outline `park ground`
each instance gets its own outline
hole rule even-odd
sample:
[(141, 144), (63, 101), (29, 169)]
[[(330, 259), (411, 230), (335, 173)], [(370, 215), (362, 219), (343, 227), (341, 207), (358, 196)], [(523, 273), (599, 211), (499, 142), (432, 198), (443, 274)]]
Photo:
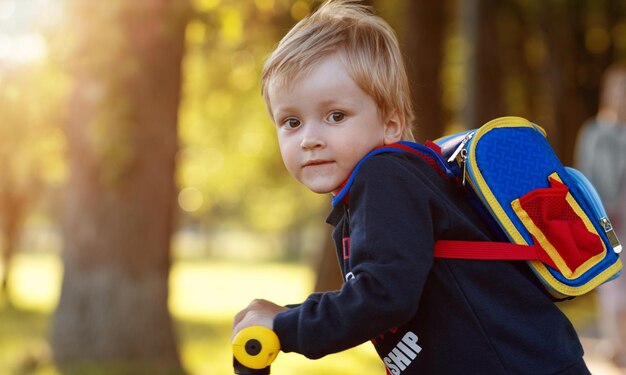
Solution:
[[(192, 375), (232, 375), (232, 362), (229, 342), (232, 316), (252, 299), (259, 297), (286, 304), (303, 299), (312, 288), (314, 277), (312, 270), (304, 265), (277, 263), (247, 263), (197, 259), (176, 261), (172, 267), (170, 309), (175, 318), (182, 360), (187, 371)], [(51, 363), (49, 347), (46, 340), (51, 316), (58, 298), (62, 269), (58, 256), (46, 253), (21, 253), (15, 260), (10, 292), (13, 302), (12, 306), (0, 300), (0, 373), (14, 375), (61, 375)], [(379, 375), (385, 372), (370, 345), (365, 344), (354, 349), (313, 361), (294, 354), (281, 353), (272, 367), (272, 375), (308, 375), (331, 374), (354, 375)], [(591, 294), (559, 305), (576, 326), (586, 351), (585, 359), (593, 375), (615, 375), (626, 374), (612, 365), (607, 359), (610, 354), (610, 346), (598, 335), (596, 323), (597, 315), (595, 296)]]

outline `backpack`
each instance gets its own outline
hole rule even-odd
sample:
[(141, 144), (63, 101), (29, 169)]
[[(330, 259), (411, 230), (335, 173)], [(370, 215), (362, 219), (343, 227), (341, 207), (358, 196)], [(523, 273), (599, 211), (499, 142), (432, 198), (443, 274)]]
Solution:
[(547, 141), (545, 130), (521, 117), (502, 117), (491, 121), (479, 128), (452, 135), (423, 145), (404, 141), (378, 148), (369, 153), (360, 161), (339, 193), (333, 197), (333, 205), (337, 205), (345, 199), (356, 174), (364, 161), (377, 154), (389, 152), (409, 152), (420, 156), (438, 171), (440, 175), (467, 191), (467, 196), (474, 207), (501, 238), (501, 242), (436, 240), (434, 254), (435, 258), (491, 260), (525, 260), (548, 292), (558, 299), (567, 299), (587, 293), (603, 283), (619, 276), (622, 266), (619, 254), (622, 248), (595, 188), (582, 173), (572, 168), (563, 166)]

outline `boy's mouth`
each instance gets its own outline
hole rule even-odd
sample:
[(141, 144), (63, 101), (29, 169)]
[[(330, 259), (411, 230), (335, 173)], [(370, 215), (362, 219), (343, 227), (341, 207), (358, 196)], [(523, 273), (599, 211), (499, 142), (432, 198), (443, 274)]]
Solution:
[(305, 167), (322, 165), (329, 164), (333, 162), (329, 160), (313, 159), (315, 160), (310, 160), (303, 164), (303, 168)]

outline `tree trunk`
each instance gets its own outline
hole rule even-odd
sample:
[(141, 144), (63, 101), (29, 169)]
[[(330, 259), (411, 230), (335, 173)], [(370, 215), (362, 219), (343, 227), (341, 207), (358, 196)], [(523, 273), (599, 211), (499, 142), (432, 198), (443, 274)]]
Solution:
[(416, 140), (422, 141), (435, 139), (442, 135), (445, 121), (442, 106), (441, 69), (443, 57), (444, 18), (446, 1), (417, 0), (409, 2), (404, 37), (405, 51), (407, 58), (407, 70), (411, 87), (412, 100), (416, 117), (414, 127)]
[[(27, 177), (20, 181), (16, 166), (10, 163), (10, 153), (0, 153), (0, 186), (0, 233), (3, 245), (0, 249), (1, 256), (0, 279), (0, 299), (4, 299), (8, 304), (12, 305), (9, 283), (13, 258), (18, 250), (24, 223), (32, 203), (36, 201), (41, 189), (41, 180), (32, 171), (25, 173)], [(21, 174), (26, 171), (20, 170)]]
[(159, 0), (90, 2), (77, 0), (71, 3), (71, 19), (76, 45), (71, 57), (72, 73), (75, 79), (67, 130), (70, 172), (63, 221), (64, 248), (63, 255), (64, 272), (60, 300), (52, 322), (51, 343), (55, 361), (61, 366), (89, 362), (104, 366), (111, 363), (141, 368), (148, 366), (151, 372), (182, 372), (171, 317), (168, 310), (168, 280), (170, 265), (170, 238), (173, 228), (175, 194), (174, 173), (177, 148), (177, 116), (181, 81), (180, 72), (188, 7), (186, 0)]
[(557, 154), (565, 165), (572, 165), (573, 159), (573, 150), (576, 142), (577, 130), (584, 121), (591, 115), (591, 111), (587, 108), (581, 90), (578, 85), (577, 69), (580, 63), (586, 59), (584, 48), (580, 48), (578, 40), (584, 40), (584, 31), (577, 19), (577, 12), (581, 7), (581, 3), (579, 1), (565, 4), (548, 2), (542, 3), (541, 12), (541, 19), (542, 27), (547, 37), (549, 56), (549, 62), (546, 79), (549, 85), (552, 103), (554, 124), (546, 129), (552, 146)]
[(502, 82), (501, 83), (502, 71), (502, 66), (499, 53), (501, 44), (495, 22), (498, 16), (499, 2), (495, 0), (482, 0), (478, 2), (479, 6), (479, 38), (476, 50), (477, 54), (476, 87), (476, 109), (473, 127), (477, 127), (492, 119), (506, 115), (504, 108)]
[(319, 292), (332, 291), (341, 289), (343, 282), (334, 242), (332, 237), (330, 229), (323, 244), (323, 249), (321, 249), (321, 254), (319, 262), (316, 267), (316, 274), (317, 276), (314, 291)]
[(4, 245), (2, 249), (2, 271), (0, 277), (0, 297), (5, 298), (8, 303), (11, 304), (11, 300), (9, 292), (9, 280), (12, 262), (14, 256), (18, 248), (19, 243), (19, 239), (22, 229), (26, 212), (26, 207), (27, 197), (11, 191), (0, 191), (1, 199), (5, 202), (2, 206), (4, 210), (4, 219), (2, 222), (1, 234), (3, 238)]
[(466, 66), (466, 102), (462, 112), (462, 119), (465, 127), (470, 129), (479, 127), (488, 121), (504, 115), (503, 110), (502, 92), (500, 79), (501, 73), (498, 50), (499, 42), (497, 38), (495, 23), (497, 4), (494, 0), (480, 0), (476, 2), (461, 2), (460, 20), (462, 33), (466, 39), (469, 47)]

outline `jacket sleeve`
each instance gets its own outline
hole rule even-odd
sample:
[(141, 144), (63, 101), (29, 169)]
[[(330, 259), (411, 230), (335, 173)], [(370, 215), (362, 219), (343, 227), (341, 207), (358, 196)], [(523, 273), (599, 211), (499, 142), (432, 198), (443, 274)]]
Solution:
[(423, 287), (433, 262), (434, 232), (433, 215), (438, 209), (432, 186), (405, 165), (386, 155), (381, 155), (367, 160), (363, 165), (350, 191), (349, 213), (350, 217), (350, 268), (354, 277), (346, 282), (340, 291), (318, 294), (309, 298), (299, 306), (277, 315), (274, 321), (274, 328), (280, 339), (283, 352), (295, 351), (311, 358), (317, 358), (358, 345), (408, 321), (416, 314)]

